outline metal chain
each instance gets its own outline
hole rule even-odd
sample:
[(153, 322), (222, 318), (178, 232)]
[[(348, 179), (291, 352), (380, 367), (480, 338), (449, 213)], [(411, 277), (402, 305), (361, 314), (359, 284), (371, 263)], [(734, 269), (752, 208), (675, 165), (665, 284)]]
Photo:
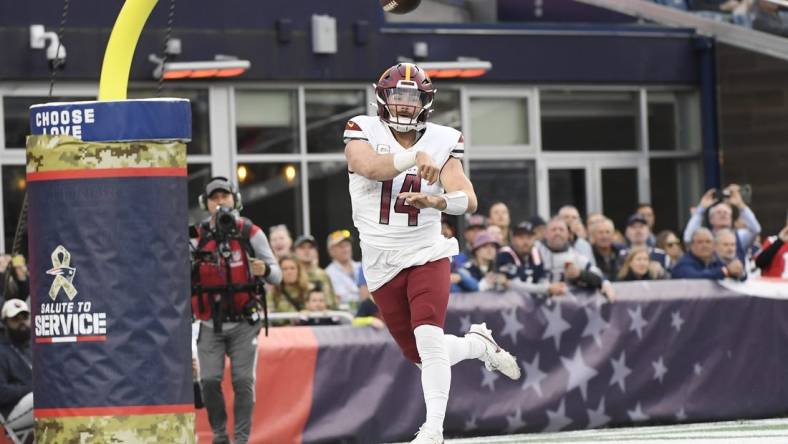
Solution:
[(163, 44), (163, 52), (162, 71), (160, 77), (159, 75), (157, 90), (157, 96), (160, 97), (162, 93), (164, 76), (164, 64), (166, 64), (169, 56), (167, 48), (168, 47), (168, 43), (171, 37), (173, 24), (174, 24), (176, 0), (170, 0), (170, 3), (168, 15), (167, 28)]
[(52, 97), (56, 74), (61, 63), (58, 58), (59, 52), (62, 46), (64, 29), (67, 18), (69, 5), (70, 0), (64, 0), (63, 10), (62, 11), (60, 24), (57, 35), (58, 35), (58, 44), (54, 59), (50, 68), (50, 80), (49, 97)]

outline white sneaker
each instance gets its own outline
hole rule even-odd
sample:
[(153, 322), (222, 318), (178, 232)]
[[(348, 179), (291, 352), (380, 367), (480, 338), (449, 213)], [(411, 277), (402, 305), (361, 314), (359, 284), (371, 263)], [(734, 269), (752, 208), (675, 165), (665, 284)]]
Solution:
[(443, 433), (432, 430), (426, 428), (422, 426), (417, 434), (415, 439), (411, 441), (411, 444), (443, 444), (444, 442), (442, 434)]
[(501, 348), (493, 339), (491, 330), (487, 329), (485, 322), (480, 324), (473, 324), (466, 335), (471, 334), (477, 335), (485, 345), (485, 352), (479, 359), (485, 363), (485, 367), (491, 371), (497, 370), (511, 379), (516, 380), (521, 377), (521, 371), (514, 357), (509, 353)]

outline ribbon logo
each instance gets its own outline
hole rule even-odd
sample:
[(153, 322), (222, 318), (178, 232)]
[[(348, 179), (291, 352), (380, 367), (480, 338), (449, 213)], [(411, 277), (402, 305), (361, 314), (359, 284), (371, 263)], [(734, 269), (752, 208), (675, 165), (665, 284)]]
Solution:
[(72, 282), (77, 269), (70, 267), (71, 254), (60, 244), (53, 252), (51, 256), (53, 268), (46, 271), (47, 274), (56, 276), (51, 286), (48, 295), (54, 301), (62, 287), (70, 301), (73, 300), (77, 293), (78, 293)]

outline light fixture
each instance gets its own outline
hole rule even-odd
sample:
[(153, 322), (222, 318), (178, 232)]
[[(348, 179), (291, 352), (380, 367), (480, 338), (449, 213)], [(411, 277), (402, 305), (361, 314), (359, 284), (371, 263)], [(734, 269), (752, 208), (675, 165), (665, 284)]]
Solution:
[(181, 62), (169, 61), (181, 53), (181, 40), (176, 38), (167, 39), (165, 50), (167, 57), (161, 57), (156, 54), (150, 54), (148, 60), (156, 65), (153, 71), (153, 77), (157, 79), (163, 78), (165, 80), (219, 78), (235, 77), (241, 75), (252, 66), (249, 60), (240, 60), (234, 56), (222, 55), (216, 55), (214, 60)]
[(239, 165), (237, 169), (237, 176), (240, 182), (244, 182), (246, 180), (248, 173), (247, 167), (243, 165)]
[(295, 179), (296, 175), (296, 168), (292, 165), (287, 165), (284, 170), (284, 174), (285, 178), (288, 183), (293, 181)]
[(422, 62), (418, 63), (419, 67), (425, 70), (428, 76), (432, 78), (473, 78), (482, 76), (492, 69), (492, 63), (488, 61), (476, 60), (459, 60), (455, 61), (450, 61)]

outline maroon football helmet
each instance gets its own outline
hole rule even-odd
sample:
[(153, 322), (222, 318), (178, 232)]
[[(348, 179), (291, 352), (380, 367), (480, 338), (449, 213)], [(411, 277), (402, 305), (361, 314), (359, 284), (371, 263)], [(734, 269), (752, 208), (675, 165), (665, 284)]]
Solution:
[(387, 69), (374, 85), (379, 116), (381, 120), (394, 130), (400, 132), (406, 132), (423, 129), (426, 125), (427, 119), (433, 110), (432, 106), (436, 90), (425, 71), (412, 63), (400, 63)]

